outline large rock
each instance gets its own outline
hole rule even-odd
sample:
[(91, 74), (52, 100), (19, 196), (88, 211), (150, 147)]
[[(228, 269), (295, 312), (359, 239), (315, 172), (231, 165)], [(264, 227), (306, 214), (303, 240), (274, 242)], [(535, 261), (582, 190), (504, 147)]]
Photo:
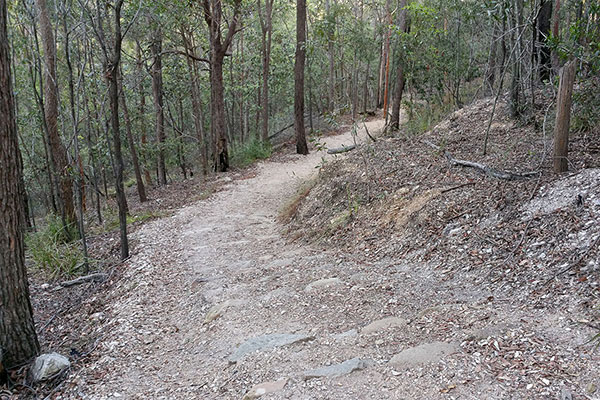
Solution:
[(31, 370), (31, 376), (33, 381), (36, 382), (46, 380), (69, 368), (71, 364), (67, 358), (55, 352), (48, 354), (44, 354), (37, 357)]
[(250, 389), (250, 391), (244, 396), (242, 400), (254, 400), (266, 394), (274, 393), (283, 389), (287, 383), (288, 379), (282, 379), (277, 381), (266, 382), (256, 385)]
[(230, 363), (235, 363), (242, 359), (246, 355), (258, 351), (263, 351), (296, 343), (312, 340), (312, 336), (300, 334), (269, 334), (250, 339), (240, 345), (232, 354), (228, 359)]
[(311, 292), (320, 289), (335, 286), (341, 285), (343, 282), (338, 278), (325, 278), (327, 279), (323, 279), (315, 281), (307, 285), (304, 290), (306, 292)]
[(406, 321), (404, 319), (396, 317), (386, 317), (388, 318), (381, 319), (373, 322), (361, 329), (361, 334), (365, 335), (382, 331), (392, 328), (402, 327), (406, 325)]
[(389, 362), (394, 365), (408, 367), (417, 366), (417, 365), (434, 363), (440, 360), (445, 356), (453, 353), (457, 351), (459, 347), (456, 343), (437, 342), (433, 342), (406, 349), (393, 357)]
[(371, 360), (363, 360), (359, 358), (355, 358), (348, 360), (341, 363), (323, 367), (308, 371), (303, 374), (303, 378), (306, 380), (314, 378), (329, 377), (337, 377), (349, 374), (355, 371), (365, 369), (371, 364)]

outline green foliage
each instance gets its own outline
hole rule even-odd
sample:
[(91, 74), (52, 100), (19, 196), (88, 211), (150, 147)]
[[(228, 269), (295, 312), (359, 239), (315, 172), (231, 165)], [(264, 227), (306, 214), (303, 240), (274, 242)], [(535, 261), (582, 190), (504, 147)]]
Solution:
[(453, 109), (452, 105), (448, 104), (426, 103), (428, 104), (414, 103), (409, 103), (405, 105), (409, 111), (410, 117), (404, 126), (405, 129), (408, 134), (415, 135), (421, 134), (427, 131), (436, 124), (446, 117)]
[(255, 138), (234, 148), (231, 155), (231, 162), (233, 166), (240, 168), (246, 167), (258, 160), (265, 159), (271, 156), (272, 152), (272, 148), (270, 144)]
[(70, 232), (67, 234), (63, 226), (60, 218), (54, 215), (49, 215), (46, 219), (46, 225), (40, 231), (27, 235), (26, 242), (28, 252), (33, 262), (33, 268), (38, 271), (47, 275), (49, 279), (67, 278), (77, 274), (83, 262), (83, 255), (80, 249), (78, 242), (73, 242), (67, 243), (68, 237), (76, 237), (78, 231), (73, 227), (68, 228)]
[(586, 82), (582, 83), (573, 96), (573, 107), (571, 127), (574, 131), (586, 132), (598, 127), (600, 124), (600, 113), (597, 112), (600, 108), (600, 79), (594, 78)]

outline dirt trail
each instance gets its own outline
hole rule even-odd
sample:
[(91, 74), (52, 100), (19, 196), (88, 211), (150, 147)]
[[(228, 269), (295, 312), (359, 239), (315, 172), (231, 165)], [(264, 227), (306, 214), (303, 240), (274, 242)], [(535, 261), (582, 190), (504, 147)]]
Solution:
[[(382, 260), (376, 256), (340, 255), (326, 249), (286, 244), (276, 220), (278, 211), (302, 182), (314, 174), (323, 154), (313, 153), (308, 156), (290, 156), (282, 161), (261, 163), (255, 178), (231, 182), (222, 192), (183, 209), (171, 217), (151, 222), (133, 235), (135, 253), (98, 327), (104, 333), (98, 349), (99, 359), (70, 378), (74, 385), (73, 397), (93, 398), (240, 399), (255, 385), (284, 379), (284, 383), (263, 386), (267, 399), (372, 399), (497, 398), (511, 398), (495, 376), (483, 374), (477, 360), (483, 360), (499, 344), (492, 341), (473, 354), (463, 351), (469, 340), (481, 341), (509, 330), (525, 313), (508, 304), (489, 306), (490, 293), (444, 282), (444, 276), (428, 265), (410, 266), (399, 260)], [(352, 136), (348, 133), (325, 139), (329, 148), (352, 143)], [(561, 382), (553, 382), (544, 393), (545, 382), (533, 377), (539, 395), (553, 394)], [(381, 128), (381, 119), (367, 123), (372, 133)], [(573, 332), (569, 340), (583, 340)]]

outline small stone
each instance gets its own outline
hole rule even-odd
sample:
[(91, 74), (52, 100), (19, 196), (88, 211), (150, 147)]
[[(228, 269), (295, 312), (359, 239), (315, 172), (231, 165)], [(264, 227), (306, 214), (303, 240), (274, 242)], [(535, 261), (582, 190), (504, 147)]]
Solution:
[(560, 400), (573, 400), (573, 396), (571, 392), (567, 389), (563, 387), (561, 390)]
[(46, 283), (45, 283), (41, 285), (40, 284), (40, 289), (43, 290), (48, 290), (50, 288), (50, 284)]
[(213, 306), (207, 313), (204, 320), (204, 324), (207, 324), (222, 316), (222, 315), (230, 305), (230, 304), (229, 300), (228, 300), (224, 302)]
[(248, 393), (244, 396), (242, 400), (253, 400), (258, 398), (266, 394), (273, 393), (281, 390), (284, 388), (288, 381), (287, 379), (280, 379), (282, 380), (261, 383), (252, 387)]
[(31, 377), (34, 382), (39, 382), (50, 378), (65, 370), (71, 366), (69, 361), (66, 357), (54, 352), (49, 354), (44, 354), (37, 357), (31, 370)]
[(586, 388), (586, 391), (590, 394), (592, 394), (596, 392), (597, 390), (597, 388), (595, 384), (593, 383), (589, 383)]
[(361, 329), (361, 334), (365, 335), (366, 334), (374, 333), (386, 330), (390, 328), (401, 327), (406, 325), (406, 321), (404, 319), (396, 317), (386, 317), (388, 318), (381, 319), (373, 322)]
[(90, 319), (95, 322), (100, 322), (105, 320), (105, 314), (102, 312), (98, 312), (90, 315)]
[(303, 375), (304, 380), (315, 378), (328, 377), (337, 377), (349, 374), (355, 371), (364, 369), (368, 367), (372, 360), (363, 360), (359, 358), (354, 358), (349, 360), (348, 360), (341, 363), (323, 367), (309, 371), (305, 372)]
[(342, 284), (342, 281), (338, 278), (328, 278), (324, 279), (318, 280), (307, 285), (304, 290), (305, 292), (309, 292), (323, 288), (327, 288), (332, 286), (336, 286)]
[(458, 350), (458, 345), (454, 343), (437, 342), (433, 342), (407, 349), (394, 356), (389, 362), (396, 365), (408, 367), (416, 366), (422, 364), (430, 364), (439, 361), (443, 356), (448, 355)]

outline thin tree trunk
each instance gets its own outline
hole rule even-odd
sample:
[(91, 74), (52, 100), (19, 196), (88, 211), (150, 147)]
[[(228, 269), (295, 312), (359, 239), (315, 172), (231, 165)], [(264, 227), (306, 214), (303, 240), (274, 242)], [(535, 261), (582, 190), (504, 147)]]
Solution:
[(261, 1), (257, 0), (258, 10), (261, 25), (262, 35), (262, 97), (261, 102), (263, 106), (261, 109), (262, 111), (262, 116), (261, 137), (264, 142), (268, 142), (269, 114), (269, 84), (270, 60), (272, 37), (272, 13), (274, 0), (265, 0), (265, 5), (264, 16), (261, 7)]
[(304, 121), (304, 72), (306, 52), (306, 0), (298, 0), (296, 9), (297, 15), (296, 38), (295, 69), (294, 67), (295, 85), (294, 110), (295, 114), (296, 149), (298, 154), (308, 154), (308, 148), (306, 140)]
[(148, 161), (145, 155), (145, 149), (147, 145), (147, 130), (145, 114), (146, 97), (144, 89), (144, 80), (143, 78), (144, 74), (143, 67), (144, 61), (142, 60), (141, 47), (139, 42), (136, 42), (136, 58), (137, 56), (136, 64), (138, 79), (138, 94), (139, 98), (138, 111), (141, 147), (142, 148), (141, 152), (143, 163), (144, 177), (147, 185), (152, 187), (152, 181), (149, 169), (148, 168)]
[(13, 93), (11, 88), (10, 57), (7, 32), (7, 9), (5, 0), (0, 0), (0, 144), (0, 197), (2, 204), (0, 212), (0, 282), (0, 371), (5, 381), (6, 375), (4, 368), (10, 368), (33, 358), (39, 353), (40, 346), (37, 339), (30, 300), (24, 252), (24, 232), (25, 220), (22, 194), (22, 162), (19, 148), (14, 109)]
[(191, 40), (186, 33), (186, 29), (182, 26), (182, 37), (186, 53), (188, 56), (186, 57), (190, 76), (190, 87), (192, 107), (192, 112), (196, 136), (198, 143), (198, 151), (200, 156), (203, 176), (206, 176), (208, 172), (208, 164), (207, 143), (204, 130), (202, 106), (200, 95), (198, 69), (194, 59), (190, 57), (194, 52)]
[(134, 174), (136, 179), (136, 185), (139, 199), (142, 203), (148, 200), (147, 199), (145, 188), (143, 181), (138, 157), (132, 130), (132, 124), (129, 115), (125, 94), (122, 83), (122, 77), (118, 82), (119, 87), (118, 88), (120, 94), (119, 96), (123, 114), (126, 130), (126, 134), (131, 158), (134, 170)]
[[(393, 131), (399, 129), (400, 115), (401, 104), (405, 83), (403, 54), (400, 47), (397, 49), (398, 55), (398, 64), (396, 72), (396, 82), (390, 123), (390, 127)], [(408, 28), (407, 19), (407, 9), (406, 11), (407, 0), (400, 0), (399, 10), (400, 9), (398, 25), (398, 30), (401, 32), (407, 32)]]
[(158, 157), (157, 161), (158, 181), (159, 185), (167, 185), (165, 157), (165, 144), (166, 138), (164, 124), (163, 85), (162, 72), (162, 30), (158, 26), (155, 31), (151, 46), (153, 58), (152, 73), (152, 83), (156, 120), (156, 139), (158, 147)]

